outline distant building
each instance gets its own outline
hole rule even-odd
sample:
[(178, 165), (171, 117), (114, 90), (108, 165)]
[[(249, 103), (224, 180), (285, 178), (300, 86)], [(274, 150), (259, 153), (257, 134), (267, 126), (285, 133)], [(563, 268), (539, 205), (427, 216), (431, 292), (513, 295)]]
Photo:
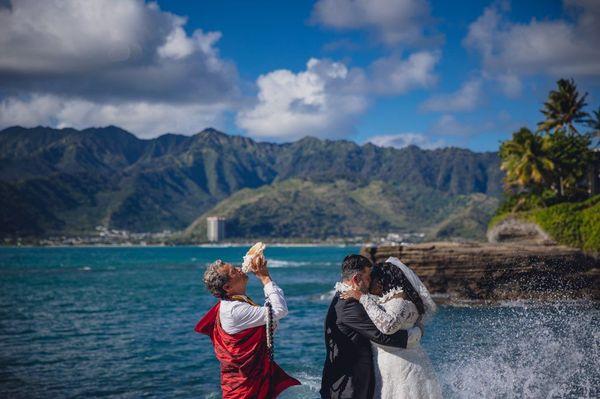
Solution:
[(225, 218), (219, 217), (207, 217), (207, 235), (208, 241), (215, 242), (222, 241), (225, 237)]

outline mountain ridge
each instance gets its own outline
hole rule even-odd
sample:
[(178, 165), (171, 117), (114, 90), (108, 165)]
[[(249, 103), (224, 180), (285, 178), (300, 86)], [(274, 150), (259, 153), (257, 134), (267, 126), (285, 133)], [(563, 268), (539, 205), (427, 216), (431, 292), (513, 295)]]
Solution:
[(116, 126), (82, 129), (25, 128), (15, 126), (0, 131), (0, 197), (3, 207), (0, 216), (2, 223), (1, 236), (47, 236), (53, 234), (77, 234), (91, 231), (98, 225), (131, 231), (148, 232), (166, 230), (183, 230), (198, 217), (241, 189), (256, 189), (262, 186), (293, 179), (322, 183), (344, 180), (365, 186), (375, 179), (395, 187), (410, 186), (429, 189), (452, 196), (481, 193), (495, 198), (501, 193), (501, 175), (497, 153), (478, 153), (465, 149), (451, 148), (424, 150), (414, 146), (401, 149), (381, 147), (368, 143), (362, 145), (346, 140), (323, 140), (309, 137), (290, 143), (257, 142), (250, 138), (226, 134), (210, 127), (190, 136), (169, 133), (153, 139), (141, 139)]

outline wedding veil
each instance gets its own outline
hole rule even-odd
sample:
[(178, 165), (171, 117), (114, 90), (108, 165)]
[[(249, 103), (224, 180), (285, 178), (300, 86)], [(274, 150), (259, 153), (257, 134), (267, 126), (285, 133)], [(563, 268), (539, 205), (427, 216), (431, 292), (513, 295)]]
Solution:
[(432, 316), (437, 310), (437, 307), (430, 294), (428, 290), (417, 275), (407, 266), (396, 257), (389, 257), (385, 262), (390, 263), (400, 268), (404, 275), (409, 281), (413, 287), (417, 292), (423, 302), (425, 309), (425, 314), (422, 316), (425, 320)]

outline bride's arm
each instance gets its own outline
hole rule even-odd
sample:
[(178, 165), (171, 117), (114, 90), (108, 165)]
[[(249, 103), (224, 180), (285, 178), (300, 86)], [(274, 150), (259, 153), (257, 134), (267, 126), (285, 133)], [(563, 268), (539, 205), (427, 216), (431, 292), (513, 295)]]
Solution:
[(377, 297), (367, 294), (363, 294), (356, 290), (349, 290), (341, 294), (341, 297), (345, 299), (353, 298), (361, 304), (370, 318), (378, 329), (385, 334), (391, 334), (401, 329), (401, 327), (407, 323), (413, 324), (418, 317), (418, 311), (412, 302), (404, 299), (404, 293), (400, 291), (394, 294), (386, 300), (385, 306), (380, 305)]
[[(370, 339), (372, 341), (381, 345), (392, 346), (404, 348), (411, 348), (418, 344), (422, 336), (422, 330), (419, 326), (415, 326), (407, 330), (403, 329), (401, 324), (397, 324), (392, 321), (388, 326), (384, 326), (383, 323), (378, 322), (376, 317), (369, 315), (365, 306), (360, 303), (360, 295), (356, 297), (349, 292), (345, 292), (344, 296), (356, 299), (355, 301), (343, 301), (348, 305), (344, 307), (343, 318), (343, 324), (347, 325), (354, 330)], [(389, 316), (393, 316), (392, 312), (388, 312), (383, 308), (377, 304), (376, 299), (372, 299), (379, 311), (380, 316), (382, 311), (386, 319), (391, 320)], [(400, 334), (402, 342), (399, 346), (397, 342), (390, 341)], [(360, 313), (365, 315), (361, 317), (356, 315), (356, 308), (360, 309)], [(400, 299), (400, 301), (411, 304), (413, 303)], [(390, 330), (389, 334), (385, 334), (384, 330)], [(373, 311), (375, 308), (368, 307)], [(399, 319), (402, 324), (403, 319)], [(349, 309), (355, 309), (351, 312)], [(356, 291), (355, 293), (360, 294)]]
[(370, 295), (362, 295), (359, 301), (363, 306), (369, 317), (378, 329), (385, 334), (390, 334), (399, 330), (401, 325), (407, 320), (394, 313), (390, 313), (386, 312), (385, 308), (378, 304), (376, 300)]

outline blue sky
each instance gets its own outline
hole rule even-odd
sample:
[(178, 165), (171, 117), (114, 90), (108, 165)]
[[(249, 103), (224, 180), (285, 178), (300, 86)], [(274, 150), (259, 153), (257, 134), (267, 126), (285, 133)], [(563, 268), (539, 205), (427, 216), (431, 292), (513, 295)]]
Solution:
[(224, 1), (160, 1), (156, 4), (135, 0), (95, 0), (92, 8), (89, 2), (70, 0), (40, 2), (15, 0), (0, 4), (0, 48), (5, 57), (0, 58), (0, 128), (15, 124), (86, 127), (116, 124), (145, 139), (167, 132), (193, 134), (210, 125), (231, 134), (245, 135), (261, 141), (292, 141), (307, 135), (401, 147), (410, 143), (429, 148), (451, 145), (481, 151), (494, 150), (520, 126), (534, 127), (541, 117), (539, 108), (559, 77), (573, 77), (582, 91), (588, 91), (589, 109), (600, 106), (600, 53), (593, 39), (600, 36), (600, 2), (588, 0), (510, 2), (506, 1), (481, 1), (457, 2), (414, 0)]

